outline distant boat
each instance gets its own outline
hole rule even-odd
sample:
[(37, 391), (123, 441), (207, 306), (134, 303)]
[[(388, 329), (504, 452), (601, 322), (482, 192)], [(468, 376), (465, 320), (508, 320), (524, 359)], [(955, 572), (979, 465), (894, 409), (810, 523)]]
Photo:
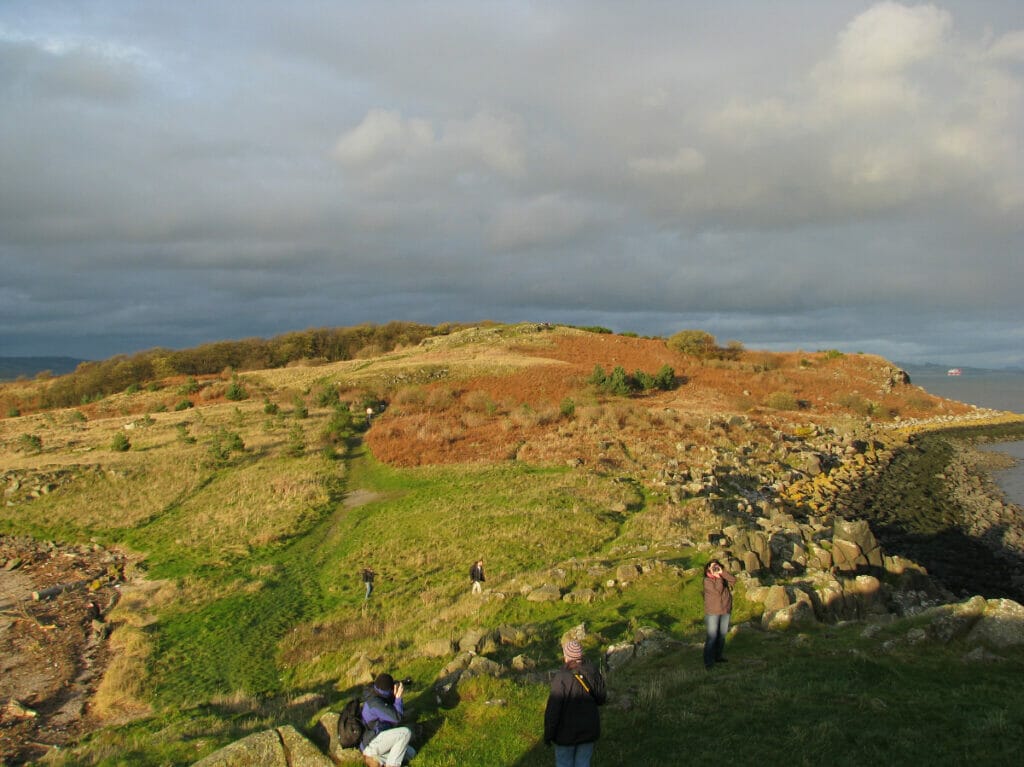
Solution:
[(947, 371), (947, 376), (961, 376), (963, 371), (959, 368), (952, 368)]

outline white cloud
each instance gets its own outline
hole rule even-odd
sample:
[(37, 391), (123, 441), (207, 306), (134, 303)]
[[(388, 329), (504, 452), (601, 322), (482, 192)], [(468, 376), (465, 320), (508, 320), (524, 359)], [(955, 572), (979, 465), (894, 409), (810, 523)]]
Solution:
[(644, 175), (689, 176), (698, 174), (704, 170), (706, 165), (706, 159), (702, 153), (691, 147), (684, 147), (668, 155), (634, 158), (629, 161), (629, 167), (636, 173)]
[(519, 250), (565, 242), (582, 231), (592, 218), (587, 206), (579, 201), (567, 199), (561, 195), (550, 194), (523, 201), (507, 204), (498, 211), (490, 228), (489, 244), (497, 250)]
[(374, 109), (368, 112), (360, 124), (340, 137), (335, 145), (333, 155), (342, 165), (353, 168), (379, 168), (414, 157), (430, 150), (434, 145), (435, 141), (433, 128), (428, 121), (420, 119), (403, 119), (399, 112), (381, 109)]

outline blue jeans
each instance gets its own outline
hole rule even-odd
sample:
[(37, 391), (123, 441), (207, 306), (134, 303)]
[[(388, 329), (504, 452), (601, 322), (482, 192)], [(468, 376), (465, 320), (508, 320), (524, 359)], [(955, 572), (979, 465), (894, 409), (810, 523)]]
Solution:
[(592, 754), (594, 749), (594, 743), (590, 742), (567, 746), (554, 744), (555, 754), (555, 761), (556, 767), (590, 767)]
[(729, 629), (730, 614), (721, 615), (705, 615), (706, 635), (703, 652), (704, 665), (709, 668), (718, 660), (722, 659), (727, 634)]

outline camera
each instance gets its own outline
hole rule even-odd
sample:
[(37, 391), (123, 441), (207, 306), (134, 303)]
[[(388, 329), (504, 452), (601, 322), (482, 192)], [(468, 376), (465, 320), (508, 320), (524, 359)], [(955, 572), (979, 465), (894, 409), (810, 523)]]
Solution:
[(411, 677), (407, 677), (397, 682), (405, 688), (410, 688), (413, 684), (413, 680)]

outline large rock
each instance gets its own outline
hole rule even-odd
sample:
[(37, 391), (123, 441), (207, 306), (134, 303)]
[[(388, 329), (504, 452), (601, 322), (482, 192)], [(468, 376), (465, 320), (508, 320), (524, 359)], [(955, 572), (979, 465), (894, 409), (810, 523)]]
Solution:
[(989, 599), (986, 604), (986, 609), (967, 636), (967, 642), (974, 644), (982, 644), (997, 648), (1007, 648), (1024, 644), (1024, 606), (1014, 601), (1006, 599)]
[(984, 613), (987, 606), (985, 599), (980, 596), (975, 596), (965, 602), (953, 604), (941, 605), (930, 609), (923, 614), (930, 616), (931, 620), (927, 630), (930, 636), (937, 641), (945, 643), (965, 638)]
[(526, 596), (527, 601), (535, 602), (554, 601), (560, 601), (562, 596), (560, 589), (556, 586), (551, 584), (545, 584), (535, 589), (532, 589)]
[(291, 726), (287, 725), (278, 728), (257, 733), (224, 747), (195, 763), (193, 767), (333, 767), (333, 762), (312, 743)]

